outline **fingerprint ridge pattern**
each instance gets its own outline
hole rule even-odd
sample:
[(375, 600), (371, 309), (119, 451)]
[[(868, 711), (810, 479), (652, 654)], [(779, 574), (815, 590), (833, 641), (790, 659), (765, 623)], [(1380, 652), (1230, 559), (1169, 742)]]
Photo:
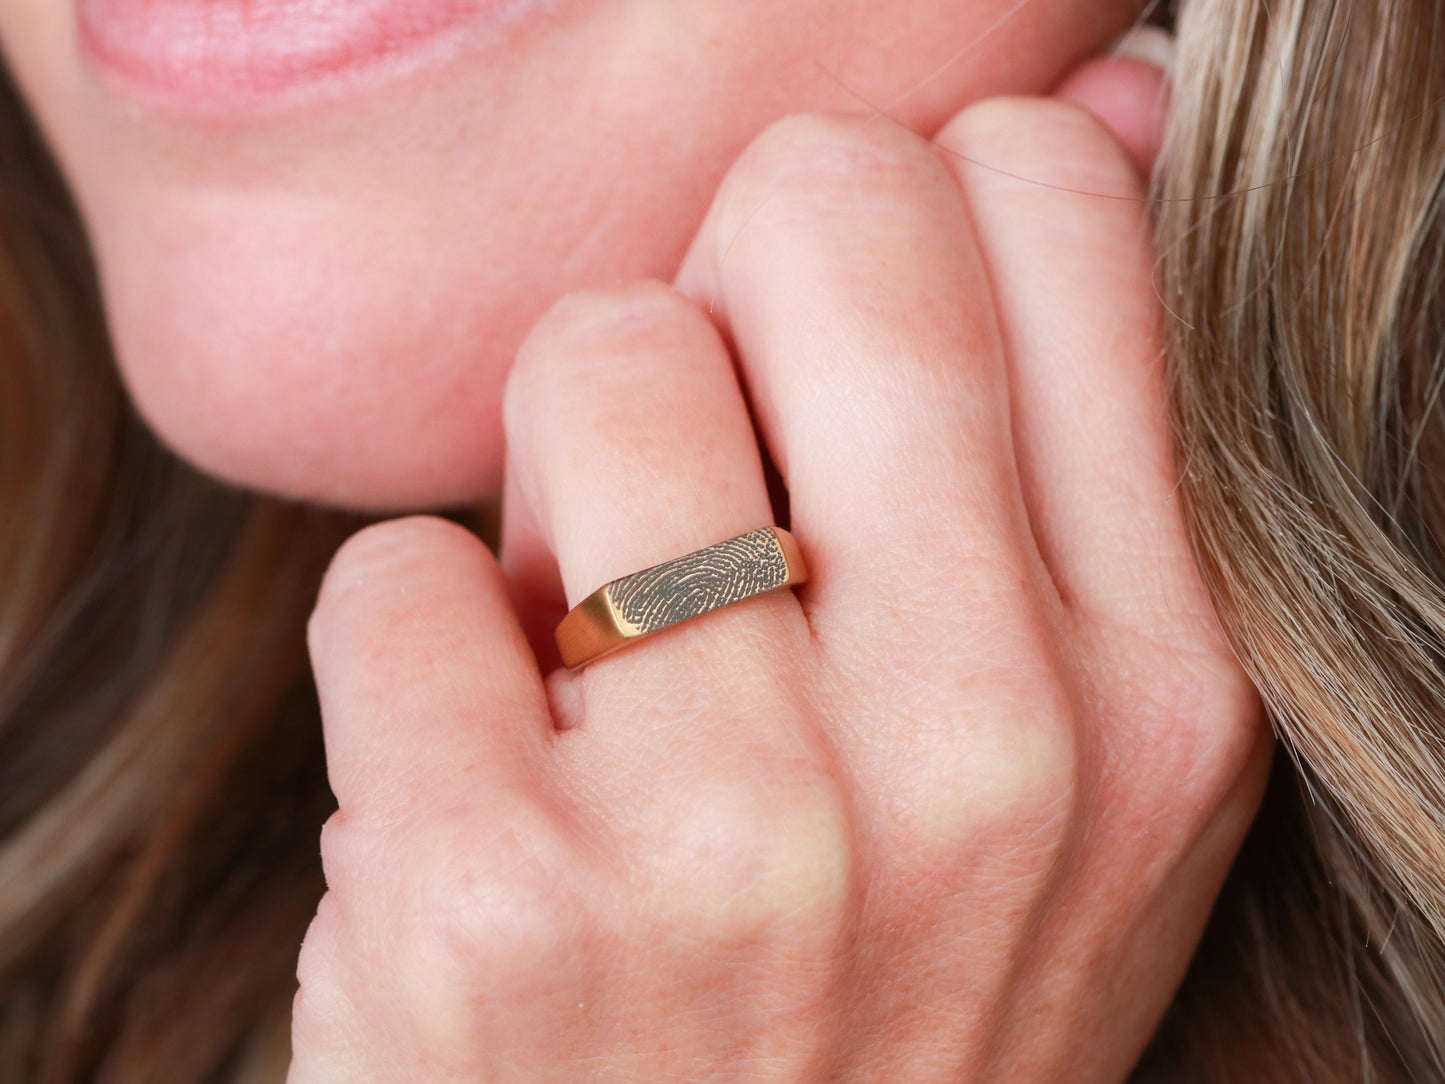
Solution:
[(641, 634), (651, 633), (731, 604), (787, 585), (789, 571), (786, 557), (773, 528), (761, 528), (691, 554), (609, 583), (607, 593), (615, 611)]

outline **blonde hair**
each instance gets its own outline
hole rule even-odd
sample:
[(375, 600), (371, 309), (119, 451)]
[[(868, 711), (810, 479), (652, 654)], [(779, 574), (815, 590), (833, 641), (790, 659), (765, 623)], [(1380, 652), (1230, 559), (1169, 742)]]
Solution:
[(1285, 748), (1259, 821), (1216, 910), (1202, 950), (1146, 1065), (1167, 1065), (1169, 1080), (1357, 1082), (1445, 1078), (1445, 513), (1445, 8), (1436, 0), (1283, 0), (1267, 5), (1231, 0), (1192, 0), (1182, 12), (1158, 226), (1161, 295), (1171, 313), (1168, 349), (1180, 484), (1198, 561), (1235, 647), (1261, 692)]
[[(1158, 188), (1159, 290), (1171, 314), (1169, 352), (1181, 489), (1201, 568), (1235, 646), (1260, 688), (1285, 745), (1263, 811), (1219, 900), (1197, 959), (1135, 1077), (1170, 1082), (1380, 1082), (1445, 1078), (1445, 417), (1445, 10), (1438, 0), (1188, 0), (1179, 19), (1174, 105)], [(0, 538), (0, 1080), (277, 1081), (284, 1072), (294, 954), (321, 888), (315, 836), (330, 804), (301, 634), (322, 564), (354, 521), (233, 492), (199, 478), (158, 448), (126, 407), (107, 353), (94, 281), (77, 222), (12, 90), (0, 94)]]

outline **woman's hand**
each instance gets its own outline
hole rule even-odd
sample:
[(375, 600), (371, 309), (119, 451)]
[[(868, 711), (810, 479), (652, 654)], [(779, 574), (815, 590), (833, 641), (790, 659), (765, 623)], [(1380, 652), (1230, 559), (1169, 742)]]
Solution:
[[(1253, 693), (1222, 640), (1195, 574), (1174, 495), (1145, 202), (1131, 161), (1094, 118), (1058, 100), (1003, 100), (968, 107), (932, 144), (880, 120), (793, 118), (774, 127), (742, 157), (723, 187), (674, 288), (646, 284), (567, 298), (535, 330), (517, 362), (506, 403), (510, 462), (502, 567), (464, 530), (425, 518), (365, 530), (336, 557), (311, 628), (337, 812), (322, 838), (329, 889), (302, 950), (291, 1081), (327, 1081), (1010, 1081), (1105, 1081), (1125, 1077), (1167, 1003), (1261, 792), (1270, 748)], [(753, 420), (791, 494), (791, 525), (811, 568), (811, 583), (687, 622), (577, 673), (540, 674), (523, 626), (545, 628), (569, 605), (609, 580), (773, 521)]]

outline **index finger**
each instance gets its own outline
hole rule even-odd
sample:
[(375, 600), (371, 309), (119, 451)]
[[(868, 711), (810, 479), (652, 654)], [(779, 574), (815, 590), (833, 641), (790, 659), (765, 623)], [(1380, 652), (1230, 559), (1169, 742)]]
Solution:
[(554, 731), (544, 686), (530, 648), (510, 605), (502, 574), (484, 545), (462, 527), (432, 517), (416, 517), (372, 526), (350, 539), (332, 561), (309, 627), (309, 641), (322, 711), (329, 777), (342, 810), (379, 805), (402, 809), (421, 801), (452, 801), (460, 795), (505, 792), (536, 778), (544, 766)]

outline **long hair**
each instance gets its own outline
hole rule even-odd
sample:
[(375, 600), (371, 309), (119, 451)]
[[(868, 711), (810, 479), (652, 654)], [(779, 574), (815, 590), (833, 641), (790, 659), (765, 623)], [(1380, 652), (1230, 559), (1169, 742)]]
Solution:
[(316, 833), (330, 808), (316, 707), (307, 674), (303, 628), (325, 560), (351, 526), (344, 518), (238, 494), (199, 477), (158, 446), (125, 402), (108, 349), (94, 275), (77, 218), (12, 86), (0, 86), (0, 1080), (15, 1082), (273, 1080), (286, 1068), (295, 955), (322, 887)]
[(1264, 808), (1217, 906), (1197, 960), (1140, 1074), (1150, 1080), (1329, 1083), (1445, 1080), (1445, 573), (1445, 6), (1437, 0), (1190, 0), (1180, 15), (1173, 109), (1159, 183), (1159, 288), (1167, 310), (1173, 427), (1182, 495), (1199, 565), (1234, 647), (1260, 690), (1284, 748)]
[[(1344, 1084), (1445, 1079), (1445, 303), (1445, 9), (1439, 0), (1188, 0), (1178, 16), (1172, 118), (1158, 178), (1159, 291), (1170, 314), (1168, 350), (1181, 491), (1200, 566), (1234, 645), (1260, 689), (1285, 747), (1258, 821), (1221, 895), (1196, 962), (1135, 1076), (1137, 1081)], [(74, 211), (11, 86), (0, 91), (0, 1080), (45, 1082), (278, 1082), (285, 1073), (295, 953), (322, 886), (315, 839), (331, 804), (301, 634), (322, 566), (353, 520), (234, 492), (197, 476), (156, 445), (126, 405), (109, 356), (93, 272)]]

